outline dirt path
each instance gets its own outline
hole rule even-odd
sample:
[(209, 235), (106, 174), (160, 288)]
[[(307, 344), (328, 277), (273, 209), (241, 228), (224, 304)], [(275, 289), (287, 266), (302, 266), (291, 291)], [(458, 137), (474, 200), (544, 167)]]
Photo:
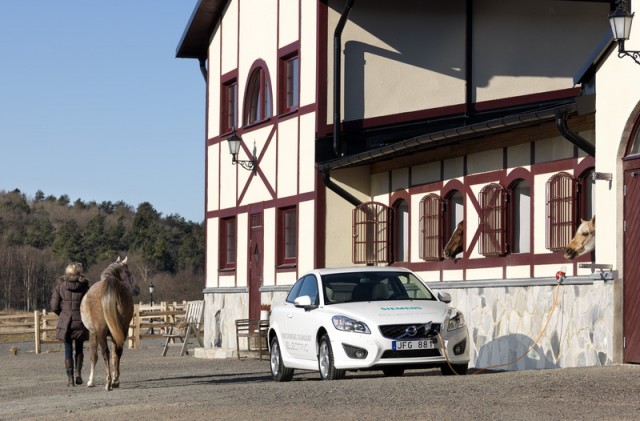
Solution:
[[(160, 343), (144, 345), (142, 350), (125, 350), (122, 365), (121, 387), (111, 392), (103, 390), (104, 372), (99, 362), (97, 373), (98, 387), (88, 388), (84, 385), (67, 389), (61, 347), (47, 346), (56, 351), (35, 355), (30, 343), (0, 344), (0, 420), (59, 420), (71, 417), (86, 420), (111, 420), (115, 419), (148, 420), (175, 419), (187, 420), (204, 419), (245, 420), (302, 419), (379, 420), (386, 419), (490, 420), (501, 419), (536, 420), (562, 419), (585, 420), (640, 420), (640, 367), (631, 365), (593, 368), (494, 373), (443, 378), (437, 370), (415, 370), (399, 378), (385, 378), (379, 373), (349, 373), (344, 381), (321, 382), (316, 373), (297, 373), (291, 383), (275, 383), (270, 379), (268, 362), (255, 359), (231, 360), (206, 360), (177, 356), (179, 349), (171, 349), (167, 357), (161, 357)], [(20, 348), (16, 356), (9, 351), (13, 345)]]

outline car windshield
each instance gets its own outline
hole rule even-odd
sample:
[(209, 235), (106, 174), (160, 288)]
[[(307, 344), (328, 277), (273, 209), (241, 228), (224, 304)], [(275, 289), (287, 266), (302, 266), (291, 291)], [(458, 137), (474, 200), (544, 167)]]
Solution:
[(336, 304), (350, 302), (373, 301), (404, 300), (437, 300), (430, 291), (413, 273), (403, 272), (385, 272), (361, 272), (330, 274), (322, 276), (322, 281), (325, 304)]

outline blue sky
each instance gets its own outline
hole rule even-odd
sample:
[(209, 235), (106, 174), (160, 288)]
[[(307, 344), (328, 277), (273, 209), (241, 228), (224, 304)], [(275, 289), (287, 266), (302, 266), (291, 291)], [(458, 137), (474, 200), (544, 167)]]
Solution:
[(141, 202), (150, 202), (162, 215), (178, 214), (188, 220), (201, 223), (204, 218), (204, 164), (205, 84), (196, 60), (175, 58), (175, 51), (197, 0), (58, 0), (0, 0), (0, 190), (8, 191), (18, 188), (31, 199), (38, 190), (57, 197), (65, 193), (74, 201), (123, 201), (136, 208)]

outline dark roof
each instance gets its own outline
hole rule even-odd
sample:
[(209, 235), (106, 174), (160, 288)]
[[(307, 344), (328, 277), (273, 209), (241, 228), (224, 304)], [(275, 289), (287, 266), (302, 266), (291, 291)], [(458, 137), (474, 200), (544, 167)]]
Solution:
[(186, 27), (176, 51), (176, 57), (181, 58), (189, 58), (204, 59), (207, 57), (207, 53), (211, 36), (216, 25), (221, 17), (224, 8), (228, 0), (199, 0)]
[(467, 140), (511, 130), (516, 128), (532, 126), (545, 122), (554, 121), (561, 112), (570, 115), (575, 115), (578, 110), (574, 99), (563, 103), (559, 103), (545, 108), (507, 115), (502, 117), (467, 125), (460, 126), (416, 136), (377, 148), (323, 162), (316, 163), (316, 169), (324, 171), (357, 165), (364, 165), (395, 158), (420, 151), (430, 150), (447, 145), (454, 145), (463, 140)]

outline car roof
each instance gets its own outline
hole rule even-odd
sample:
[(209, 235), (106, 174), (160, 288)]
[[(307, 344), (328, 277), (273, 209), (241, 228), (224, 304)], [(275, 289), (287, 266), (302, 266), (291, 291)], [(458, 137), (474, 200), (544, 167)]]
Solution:
[(310, 272), (309, 273), (315, 272), (321, 275), (325, 275), (343, 273), (351, 273), (374, 272), (401, 272), (412, 273), (409, 269), (401, 267), (388, 267), (366, 266), (354, 266), (352, 267), (330, 268), (320, 268)]

